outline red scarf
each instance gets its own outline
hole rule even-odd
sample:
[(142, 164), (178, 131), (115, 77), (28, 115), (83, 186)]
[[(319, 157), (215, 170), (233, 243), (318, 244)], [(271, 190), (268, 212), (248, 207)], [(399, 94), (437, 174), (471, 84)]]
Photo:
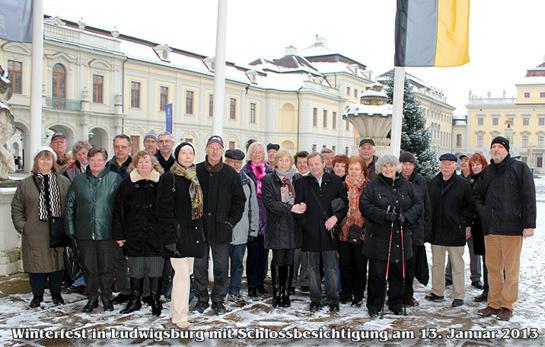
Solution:
[(257, 197), (261, 198), (262, 194), (262, 180), (264, 176), (265, 178), (266, 172), (266, 166), (265, 162), (262, 162), (258, 164), (256, 164), (251, 161), (249, 163), (252, 170), (257, 179), (256, 185), (257, 187)]
[(363, 174), (353, 178), (348, 174), (345, 179), (345, 183), (348, 193), (348, 198), (349, 206), (348, 212), (341, 226), (342, 234), (341, 232), (340, 239), (342, 241), (348, 241), (348, 230), (350, 226), (355, 224), (359, 226), (359, 227), (363, 227), (364, 223), (364, 219), (360, 210), (359, 205), (360, 197), (367, 182)]

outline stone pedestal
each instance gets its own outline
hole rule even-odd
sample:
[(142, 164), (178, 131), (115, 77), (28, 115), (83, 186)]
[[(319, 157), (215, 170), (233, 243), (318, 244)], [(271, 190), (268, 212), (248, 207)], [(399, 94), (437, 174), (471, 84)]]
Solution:
[(21, 237), (14, 227), (11, 218), (11, 204), (16, 188), (0, 188), (0, 276), (8, 275), (22, 271), (21, 254), (20, 255), (21, 245)]

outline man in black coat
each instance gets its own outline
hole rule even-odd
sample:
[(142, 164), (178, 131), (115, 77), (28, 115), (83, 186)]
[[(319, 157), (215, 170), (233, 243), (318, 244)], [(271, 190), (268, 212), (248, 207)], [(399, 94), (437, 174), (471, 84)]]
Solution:
[(157, 136), (158, 140), (158, 144), (159, 150), (155, 154), (155, 155), (163, 169), (165, 173), (170, 172), (171, 167), (174, 165), (175, 161), (173, 154), (174, 143), (174, 139), (171, 133), (167, 131), (161, 133)]
[(466, 241), (470, 236), (470, 227), (473, 216), (472, 188), (468, 181), (456, 174), (457, 157), (449, 152), (440, 156), (440, 171), (432, 180), (428, 186), (432, 209), (432, 221), (431, 236), (429, 241), (432, 245), (432, 291), (425, 298), (431, 301), (442, 301), (444, 297), (445, 281), (445, 253), (447, 253), (452, 265), (453, 289), (454, 299), (451, 306), (455, 308), (464, 304), (464, 265), (463, 254)]
[(509, 142), (506, 138), (499, 136), (493, 139), (491, 146), (492, 162), (485, 169), (475, 184), (474, 189), (474, 196), (477, 210), (481, 218), (485, 236), (486, 262), (488, 273), (489, 290), (487, 307), (478, 312), (483, 316), (490, 316), (495, 314), (499, 320), (509, 320), (512, 316), (513, 308), (518, 296), (518, 288), (522, 239), (533, 236), (536, 225), (536, 200), (534, 180), (527, 164), (516, 160), (509, 155)]
[(295, 204), (305, 203), (307, 208), (305, 214), (295, 215), (296, 220), (302, 229), (303, 234), (302, 251), (307, 260), (311, 303), (310, 310), (314, 312), (320, 308), (321, 295), (320, 276), (320, 258), (322, 259), (324, 268), (324, 275), (327, 279), (327, 301), (330, 311), (335, 312), (339, 310), (337, 291), (338, 275), (337, 240), (333, 235), (333, 229), (345, 218), (347, 211), (347, 192), (340, 178), (334, 175), (324, 172), (325, 165), (321, 153), (313, 152), (308, 157), (308, 163), (310, 170), (310, 174), (302, 177), (295, 182), (296, 193)]
[(214, 286), (211, 293), (212, 309), (218, 314), (224, 314), (226, 310), (223, 303), (228, 289), (228, 276), (230, 243), (232, 239), (233, 228), (242, 217), (246, 200), (239, 175), (233, 168), (223, 163), (222, 158), (224, 150), (223, 141), (220, 136), (214, 135), (207, 140), (205, 161), (197, 164), (197, 176), (203, 191), (204, 207), (205, 257), (195, 259), (194, 267), (195, 285), (199, 297), (199, 301), (194, 310), (200, 313), (204, 312), (208, 306), (209, 295), (208, 290), (208, 263), (210, 248), (212, 252), (214, 279)]

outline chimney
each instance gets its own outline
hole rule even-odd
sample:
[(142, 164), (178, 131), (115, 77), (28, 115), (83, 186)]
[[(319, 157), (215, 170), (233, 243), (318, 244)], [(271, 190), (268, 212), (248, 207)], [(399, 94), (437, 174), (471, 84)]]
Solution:
[(317, 34), (315, 37), (315, 46), (325, 46), (326, 42), (326, 40), (325, 38), (320, 36)]
[(297, 48), (291, 45), (287, 47), (285, 49), (285, 54), (286, 56), (291, 55), (298, 55)]

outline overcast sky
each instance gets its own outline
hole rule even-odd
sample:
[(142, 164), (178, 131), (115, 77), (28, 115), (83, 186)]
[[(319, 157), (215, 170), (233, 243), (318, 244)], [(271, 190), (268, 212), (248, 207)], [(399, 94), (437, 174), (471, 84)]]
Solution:
[[(377, 76), (392, 68), (394, 51), (395, 0), (228, 0), (227, 46), (226, 59), (244, 65), (259, 57), (278, 58), (284, 55), (284, 47), (291, 45), (301, 49), (313, 45), (315, 34), (325, 37), (329, 47), (366, 65)], [(525, 76), (526, 69), (536, 66), (545, 61), (545, 27), (543, 20), (545, 12), (545, 0), (472, 0), (470, 14), (470, 63), (462, 67), (446, 68), (408, 68), (408, 72), (417, 76), (443, 90), (449, 103), (456, 107), (455, 114), (466, 114), (465, 106), (469, 90), (484, 97), (489, 89), (493, 96), (500, 96), (505, 88), (508, 97), (515, 94), (514, 84)], [(146, 39), (208, 56), (214, 56), (215, 45), (217, 10), (217, 0), (45, 0), (44, 13), (75, 21), (82, 18), (88, 25), (108, 29), (116, 27), (121, 33)]]

